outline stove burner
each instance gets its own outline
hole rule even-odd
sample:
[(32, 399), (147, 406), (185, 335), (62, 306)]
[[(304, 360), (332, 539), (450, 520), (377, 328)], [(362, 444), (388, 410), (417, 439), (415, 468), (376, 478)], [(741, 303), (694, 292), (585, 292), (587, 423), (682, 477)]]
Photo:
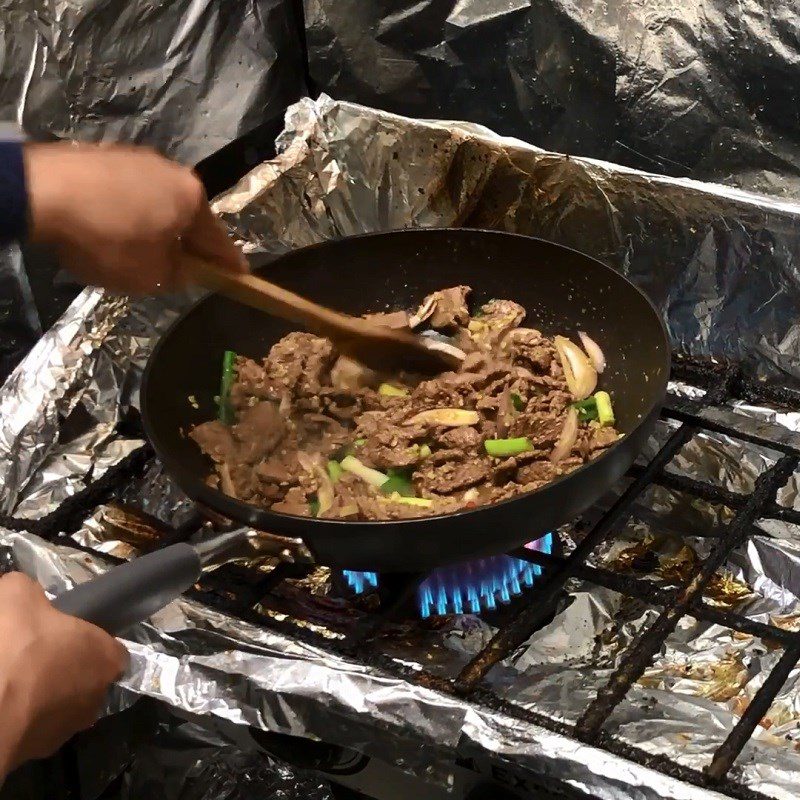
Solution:
[[(524, 587), (530, 587), (541, 573), (541, 567), (523, 560), (506, 555), (499, 555), (436, 569), (417, 588), (417, 604), (420, 615), (423, 619), (433, 615), (479, 613), (483, 610), (494, 610), (498, 603), (509, 603), (512, 596), (520, 595)], [(344, 570), (343, 575), (347, 583), (356, 594), (362, 594), (370, 588), (378, 588), (379, 578), (377, 573)], [(525, 546), (550, 555), (553, 542), (553, 533), (549, 533)]]

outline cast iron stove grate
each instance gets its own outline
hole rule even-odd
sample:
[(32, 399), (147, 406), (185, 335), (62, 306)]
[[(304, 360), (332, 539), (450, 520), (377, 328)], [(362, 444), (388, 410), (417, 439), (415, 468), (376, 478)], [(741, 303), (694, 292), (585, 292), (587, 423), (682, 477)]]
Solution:
[[(800, 524), (800, 511), (778, 505), (776, 495), (800, 465), (800, 446), (776, 441), (705, 418), (704, 410), (738, 401), (800, 410), (800, 391), (749, 380), (738, 366), (675, 358), (672, 378), (706, 390), (700, 401), (670, 395), (661, 416), (676, 426), (650, 462), (632, 467), (627, 487), (590, 527), (575, 549), (566, 555), (521, 548), (510, 555), (541, 567), (541, 575), (491, 640), (452, 680), (408, 667), (372, 648), (373, 640), (414, 594), (424, 575), (390, 576), (391, 595), (367, 624), (358, 625), (345, 639), (330, 639), (308, 629), (254, 611), (260, 600), (284, 580), (301, 576), (304, 567), (283, 563), (258, 580), (241, 580), (241, 570), (225, 568), (205, 578), (193, 595), (204, 603), (254, 623), (267, 626), (380, 669), (402, 679), (454, 695), (528, 723), (532, 723), (601, 748), (684, 781), (720, 791), (737, 798), (759, 798), (765, 796), (740, 784), (730, 775), (731, 767), (800, 658), (800, 634), (750, 619), (735, 612), (712, 607), (703, 600), (703, 590), (731, 553), (752, 535), (754, 521), (763, 517)], [(784, 652), (703, 772), (622, 742), (602, 726), (644, 672), (681, 619), (687, 615), (777, 644)], [(574, 725), (560, 722), (497, 696), (483, 679), (550, 619), (567, 581), (575, 577), (662, 609), (657, 618), (630, 647), (617, 668)], [(589, 557), (633, 512), (633, 505), (649, 486), (660, 485), (734, 510), (733, 519), (706, 535), (714, 543), (706, 557), (697, 561), (690, 576), (678, 588), (665, 588), (650, 580), (629, 576), (589, 564)], [(750, 495), (736, 493), (707, 482), (664, 471), (689, 439), (701, 432), (717, 433), (780, 453), (779, 461), (760, 475)], [(72, 534), (96, 507), (119, 495), (133, 477), (142, 472), (154, 456), (147, 445), (139, 449), (43, 519), (34, 522), (0, 516), (0, 523), (11, 529), (31, 531), (51, 541)], [(188, 537), (200, 524), (197, 517), (164, 538), (163, 545)]]

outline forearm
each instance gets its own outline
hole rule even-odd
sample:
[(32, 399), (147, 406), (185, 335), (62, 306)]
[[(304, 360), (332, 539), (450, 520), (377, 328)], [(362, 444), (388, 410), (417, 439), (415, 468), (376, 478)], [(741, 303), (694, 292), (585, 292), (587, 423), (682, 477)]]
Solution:
[(0, 786), (8, 774), (18, 766), (20, 745), (24, 736), (26, 726), (24, 698), (20, 697), (20, 692), (14, 688), (12, 677), (6, 674), (7, 668), (0, 664)]

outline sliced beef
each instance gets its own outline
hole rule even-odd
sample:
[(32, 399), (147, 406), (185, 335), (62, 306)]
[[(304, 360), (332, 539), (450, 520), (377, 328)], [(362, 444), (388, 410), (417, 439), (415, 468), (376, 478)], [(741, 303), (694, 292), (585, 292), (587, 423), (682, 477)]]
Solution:
[(428, 460), (414, 473), (414, 483), (423, 495), (427, 493), (442, 494), (450, 494), (456, 491), (470, 488), (486, 481), (491, 476), (491, 466), (486, 462), (474, 460), (467, 462), (459, 463), (447, 462), (441, 465), (433, 464)]
[(199, 424), (190, 431), (189, 435), (198, 445), (204, 453), (216, 462), (229, 462), (234, 460), (237, 447), (232, 435), (230, 427), (217, 420)]
[(550, 375), (552, 362), (557, 361), (558, 356), (552, 343), (537, 330), (528, 328), (518, 328), (510, 331), (506, 334), (501, 343), (501, 350), (510, 357), (514, 364), (528, 367), (534, 374), (545, 375)]
[(562, 413), (538, 412), (531, 413), (525, 412), (520, 414), (513, 422), (509, 431), (509, 437), (528, 437), (535, 449), (550, 450), (555, 445), (561, 433), (564, 423), (564, 417)]
[(269, 384), (264, 367), (251, 359), (239, 356), (235, 362), (236, 379), (231, 389), (231, 403), (234, 409), (240, 409), (248, 406), (253, 398), (260, 399), (279, 399), (281, 393)]
[(309, 501), (303, 489), (299, 487), (292, 487), (286, 494), (281, 501), (273, 504), (272, 509), (277, 512), (299, 516), (311, 516)]
[(483, 439), (480, 434), (475, 428), (467, 426), (462, 426), (444, 431), (437, 439), (437, 443), (443, 447), (466, 451), (472, 450), (478, 447), (482, 444)]
[(335, 356), (331, 342), (326, 339), (302, 332), (295, 332), (289, 334), (274, 345), (264, 363), (267, 385), (271, 393), (280, 397), (282, 390), (287, 390), (293, 395), (312, 395), (317, 393), (328, 380)]
[(238, 442), (237, 459), (250, 464), (256, 463), (270, 453), (285, 435), (287, 430), (286, 423), (278, 411), (278, 405), (268, 401), (264, 401), (242, 411), (236, 424), (232, 426), (232, 432), (234, 439)]
[(466, 286), (458, 286), (435, 292), (427, 296), (416, 311), (409, 318), (409, 327), (416, 328), (428, 320), (431, 327), (438, 330), (445, 330), (466, 325), (469, 320), (469, 312), (467, 306), (467, 298), (472, 290)]
[(522, 484), (531, 485), (529, 484), (543, 485), (553, 480), (560, 475), (560, 471), (559, 466), (553, 464), (548, 460), (538, 460), (523, 466), (519, 468), (516, 478), (517, 482)]
[(510, 330), (519, 326), (524, 319), (526, 314), (525, 309), (517, 303), (507, 300), (491, 300), (482, 307), (479, 315), (470, 320), (468, 328), (471, 337), (481, 350), (490, 350), (496, 347), (499, 343)]

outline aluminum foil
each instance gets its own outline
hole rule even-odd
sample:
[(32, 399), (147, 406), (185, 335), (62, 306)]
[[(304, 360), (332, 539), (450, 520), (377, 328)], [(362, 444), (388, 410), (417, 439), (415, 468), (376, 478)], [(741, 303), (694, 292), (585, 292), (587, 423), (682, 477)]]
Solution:
[[(277, 160), (260, 166), (216, 202), (216, 209), (247, 247), (274, 252), (347, 233), (410, 225), (482, 225), (539, 234), (598, 254), (647, 290), (665, 313), (674, 343), (694, 353), (739, 358), (765, 377), (800, 378), (796, 352), (798, 292), (793, 270), (800, 241), (800, 207), (724, 188), (651, 176), (598, 162), (562, 158), (470, 125), (414, 121), (324, 98), (290, 107)], [(110, 698), (108, 712), (119, 711), (144, 694), (191, 713), (303, 736), (329, 738), (446, 784), (448, 758), (488, 750), (601, 797), (709, 797), (714, 795), (619, 758), (369, 667), (287, 633), (243, 622), (183, 598), (131, 634), (132, 669)], [(32, 517), (45, 512), (138, 444), (117, 423), (137, 405), (138, 374), (151, 345), (184, 299), (135, 303), (87, 290), (37, 346), (0, 393), (0, 472), (7, 508)], [(780, 653), (772, 646), (689, 618), (678, 627), (645, 675), (607, 722), (609, 731), (644, 750), (661, 753), (690, 766), (703, 766), (742, 712)], [(593, 585), (573, 583), (552, 622), (488, 675), (495, 692), (557, 721), (574, 721), (658, 610)], [(709, 528), (730, 521), (733, 511), (654, 487), (640, 500), (635, 515), (592, 555), (594, 562), (672, 585), (708, 550)], [(706, 601), (781, 626), (800, 626), (800, 530), (788, 524), (762, 520), (747, 544), (734, 553), (709, 586)], [(774, 797), (791, 797), (800, 791), (795, 727), (800, 720), (800, 684), (793, 673), (734, 769), (734, 777)], [(492, 621), (462, 616), (424, 625), (414, 621), (394, 626), (374, 642), (375, 649), (408, 667), (451, 677), (492, 636)], [(685, 445), (669, 469), (746, 494), (778, 453), (724, 436), (700, 434)], [(9, 532), (1, 541), (15, 562), (55, 592), (106, 567), (103, 559)], [(265, 614), (291, 623), (291, 609), (304, 609), (303, 626), (324, 632), (369, 611), (338, 604), (327, 596), (325, 572), (261, 602)], [(708, 416), (777, 441), (800, 441), (800, 413), (739, 404), (705, 411)], [(166, 522), (174, 523), (187, 513), (187, 502), (156, 463), (125, 491), (125, 501)], [(136, 546), (104, 533), (101, 510), (75, 535), (77, 543), (123, 557), (135, 554)], [(797, 474), (780, 493), (780, 503), (800, 508)], [(672, 425), (662, 422), (647, 447), (650, 453), (667, 437)], [(695, 387), (674, 383), (671, 390), (690, 398), (703, 397)], [(560, 534), (568, 548), (579, 535), (568, 526)]]
[(796, 29), (796, 7), (790, 3), (776, 8), (769, 0), (672, 2), (663, 0), (632, 4), (623, 0), (588, 0), (584, 2), (509, 0), (376, 0), (368, 4), (338, 0), (304, 0), (310, 74), (319, 89), (341, 98), (421, 118), (466, 118), (557, 151), (606, 159), (655, 172), (729, 182), (760, 191), (797, 197), (800, 156), (800, 120), (785, 110), (797, 107), (796, 66), (800, 51)]
[(191, 165), (271, 118), (275, 118), (304, 91), (303, 52), (294, 8), (290, 0), (253, 0), (224, 6), (209, 0), (181, 0), (171, 3), (133, 2), (116, 9), (90, 0), (3, 0), (0, 42), (4, 66), (0, 80), (0, 118), (17, 120), (31, 137), (143, 142)]

